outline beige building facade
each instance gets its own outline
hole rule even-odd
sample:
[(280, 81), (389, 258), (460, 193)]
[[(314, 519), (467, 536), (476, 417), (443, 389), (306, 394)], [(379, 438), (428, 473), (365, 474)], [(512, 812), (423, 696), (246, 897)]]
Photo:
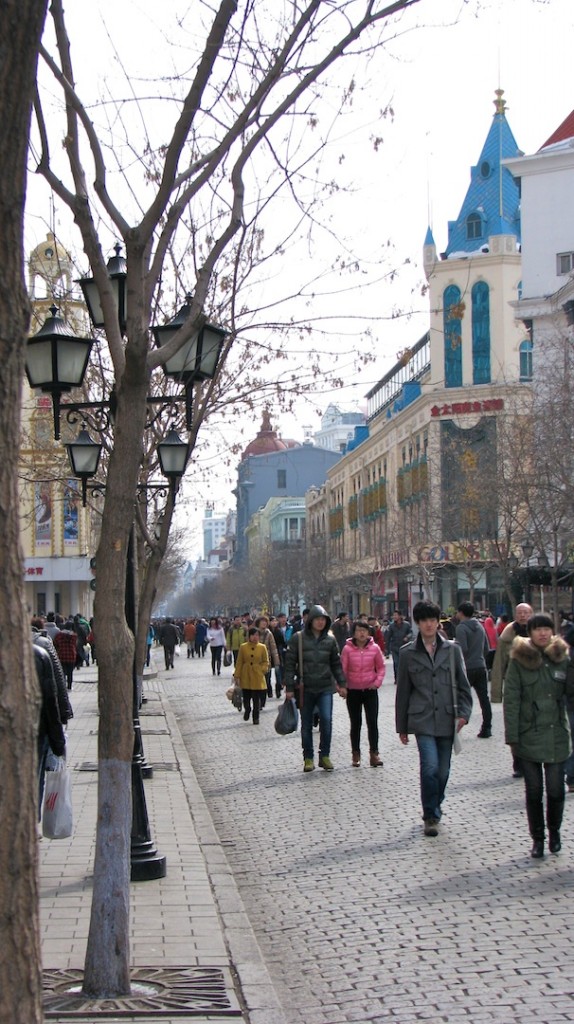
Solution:
[[(64, 445), (77, 435), (80, 424), (68, 424), (62, 416), (62, 440), (54, 441), (51, 397), (33, 392), (24, 380), (23, 387), (20, 474), (21, 543), (24, 557), (25, 598), (30, 615), (52, 611), (66, 616), (78, 613), (89, 619), (92, 614), (95, 572), (91, 565), (95, 550), (95, 527), (97, 523), (97, 510), (82, 509), (80, 482), (72, 477)], [(51, 308), (56, 307), (70, 333), (89, 334), (88, 320), (83, 300), (75, 296), (73, 280), (75, 269), (71, 255), (48, 233), (46, 240), (33, 250), (29, 258), (29, 289), (33, 310), (30, 334), (35, 334), (51, 314)]]
[(500, 159), (520, 153), (510, 131), (501, 94), (497, 93), (494, 118), (457, 220), (449, 223), (449, 244), (439, 256), (431, 230), (427, 233), (423, 253), (430, 308), (429, 331), (399, 356), (397, 363), (368, 394), (368, 437), (348, 451), (330, 471), (324, 487), (307, 495), (307, 537), (309, 545), (327, 543), (331, 611), (368, 612), (387, 618), (396, 608), (411, 614), (413, 604), (423, 596), (435, 600), (446, 613), (452, 613), (461, 600), (472, 599), (477, 607), (500, 611), (508, 609), (505, 572), (510, 551), (505, 542), (497, 480), (507, 454), (505, 443), (509, 428), (527, 405), (532, 377), (531, 344), (524, 324), (514, 314), (521, 292), (520, 200), (518, 186)]

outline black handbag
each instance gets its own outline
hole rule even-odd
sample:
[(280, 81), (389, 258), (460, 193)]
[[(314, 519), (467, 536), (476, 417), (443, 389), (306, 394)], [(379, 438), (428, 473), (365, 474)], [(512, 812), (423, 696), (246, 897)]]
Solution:
[(229, 650), (225, 650), (223, 658), (223, 663), (225, 667), (229, 667), (232, 664), (233, 658), (232, 652)]

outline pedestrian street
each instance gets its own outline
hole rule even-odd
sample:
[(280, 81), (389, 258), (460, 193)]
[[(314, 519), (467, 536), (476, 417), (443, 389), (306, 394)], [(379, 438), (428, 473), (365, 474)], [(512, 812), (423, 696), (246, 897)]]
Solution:
[(209, 659), (176, 659), (175, 672), (165, 673), (160, 651), (153, 652), (159, 676), (153, 683), (168, 698), (274, 987), (288, 1024), (342, 1024), (346, 1022), (415, 1021), (523, 1024), (554, 1024), (574, 1020), (574, 981), (571, 959), (574, 794), (566, 796), (562, 854), (531, 860), (522, 781), (511, 778), (511, 757), (503, 742), (501, 705), (494, 705), (493, 738), (477, 740), (481, 719), (476, 700), (471, 723), (463, 732), (463, 752), (453, 761), (439, 837), (424, 837), (419, 803), (418, 758), (414, 739), (403, 748), (394, 731), (394, 687), (390, 660), (380, 694), (381, 768), (369, 768), (365, 727), (362, 736), (362, 767), (352, 768), (348, 717), (344, 701), (335, 696), (332, 760), (336, 771), (303, 774), (299, 734), (278, 737), (273, 727), (278, 701), (269, 698), (258, 727), (244, 720), (224, 695), (231, 681), (231, 668), (213, 678)]

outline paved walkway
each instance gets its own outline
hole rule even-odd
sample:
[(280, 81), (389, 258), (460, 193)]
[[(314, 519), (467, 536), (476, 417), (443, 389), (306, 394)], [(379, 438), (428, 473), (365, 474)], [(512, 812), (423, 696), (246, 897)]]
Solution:
[(363, 767), (351, 767), (348, 715), (343, 701), (335, 697), (332, 757), (336, 771), (303, 774), (299, 734), (280, 738), (272, 729), (278, 702), (270, 699), (257, 727), (245, 722), (223, 697), (228, 678), (213, 678), (207, 664), (190, 661), (167, 673), (160, 669), (162, 691), (168, 696), (219, 837), (233, 856), (234, 878), (289, 1024), (488, 1024), (571, 1024), (574, 1019), (574, 982), (572, 973), (574, 796), (567, 797), (562, 854), (533, 862), (524, 810), (524, 783), (511, 777), (511, 760), (503, 739), (501, 706), (495, 706), (493, 739), (477, 740), (481, 715), (476, 703), (460, 757), (454, 758), (440, 837), (424, 838), (421, 825), (416, 744), (400, 745), (394, 730), (394, 688), (390, 663), (380, 695), (381, 769), (369, 768), (363, 736)]
[[(522, 782), (511, 779), (509, 754), (503, 743), (500, 705), (494, 708), (494, 737), (486, 742), (476, 739), (481, 717), (477, 709), (464, 736), (464, 751), (454, 762), (447, 796), (445, 822), (437, 839), (423, 838), (418, 801), (418, 765), (415, 743), (403, 749), (394, 734), (392, 668), (382, 688), (380, 710), (382, 769), (351, 768), (346, 708), (336, 699), (332, 755), (336, 772), (303, 775), (299, 736), (278, 737), (272, 728), (278, 702), (270, 700), (256, 729), (232, 708), (223, 695), (232, 671), (213, 678), (208, 660), (179, 659), (174, 672), (164, 672), (160, 650), (155, 653), (157, 673), (145, 683), (148, 701), (142, 712), (143, 748), (155, 774), (145, 785), (151, 831), (159, 853), (167, 857), (167, 878), (131, 885), (133, 975), (145, 967), (219, 969), (229, 999), (219, 1012), (169, 1013), (168, 999), (162, 1013), (108, 1015), (107, 1020), (145, 1020), (146, 1024), (204, 1023), (223, 1019), (223, 1011), (248, 1024), (414, 1024), (573, 1024), (574, 988), (571, 969), (573, 798), (567, 799), (561, 856), (530, 860)], [(45, 969), (82, 969), (89, 921), (97, 778), (95, 769), (97, 713), (95, 672), (79, 671), (72, 693), (76, 715), (69, 729), (69, 760), (74, 770), (75, 833), (71, 841), (41, 841), (41, 917)], [(87, 1011), (75, 1020), (92, 1024), (102, 1014)]]
[[(167, 873), (164, 879), (134, 883), (130, 887), (131, 936), (130, 951), (132, 969), (161, 968), (157, 976), (167, 997), (159, 1000), (160, 1012), (151, 1005), (143, 1017), (137, 998), (133, 1005), (139, 1012), (129, 1015), (129, 1006), (122, 1005), (105, 1020), (137, 1020), (202, 1024), (230, 1017), (254, 1024), (285, 1024), (241, 901), (225, 851), (216, 835), (170, 708), (153, 673), (146, 681), (147, 702), (142, 709), (141, 720), (145, 757), (154, 768), (153, 777), (144, 783), (151, 834), (159, 855), (167, 857)], [(59, 983), (75, 980), (75, 972), (83, 970), (90, 914), (97, 800), (97, 670), (93, 668), (76, 671), (72, 696), (75, 715), (68, 730), (68, 762), (73, 771), (74, 835), (67, 841), (40, 840), (40, 914), (44, 970), (48, 985), (56, 978)], [(215, 992), (213, 1000), (198, 998), (188, 1016), (179, 999), (172, 1000), (178, 1011), (170, 1018), (170, 967), (198, 968), (200, 992)], [(88, 1006), (76, 1008), (74, 1020), (90, 1022), (103, 1016)], [(69, 1015), (50, 1012), (49, 1020), (66, 1021)]]

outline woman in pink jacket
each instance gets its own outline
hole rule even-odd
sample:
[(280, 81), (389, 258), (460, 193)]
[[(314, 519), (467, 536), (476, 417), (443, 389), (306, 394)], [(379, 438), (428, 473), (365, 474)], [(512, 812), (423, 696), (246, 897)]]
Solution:
[(370, 628), (366, 622), (359, 621), (353, 624), (350, 638), (346, 641), (341, 654), (342, 667), (347, 681), (347, 705), (350, 721), (350, 732), (353, 766), (360, 767), (360, 737), (362, 721), (362, 710), (364, 707), (370, 751), (370, 766), (375, 767), (383, 765), (378, 749), (378, 691), (385, 674), (385, 662), (380, 648), (374, 641)]

